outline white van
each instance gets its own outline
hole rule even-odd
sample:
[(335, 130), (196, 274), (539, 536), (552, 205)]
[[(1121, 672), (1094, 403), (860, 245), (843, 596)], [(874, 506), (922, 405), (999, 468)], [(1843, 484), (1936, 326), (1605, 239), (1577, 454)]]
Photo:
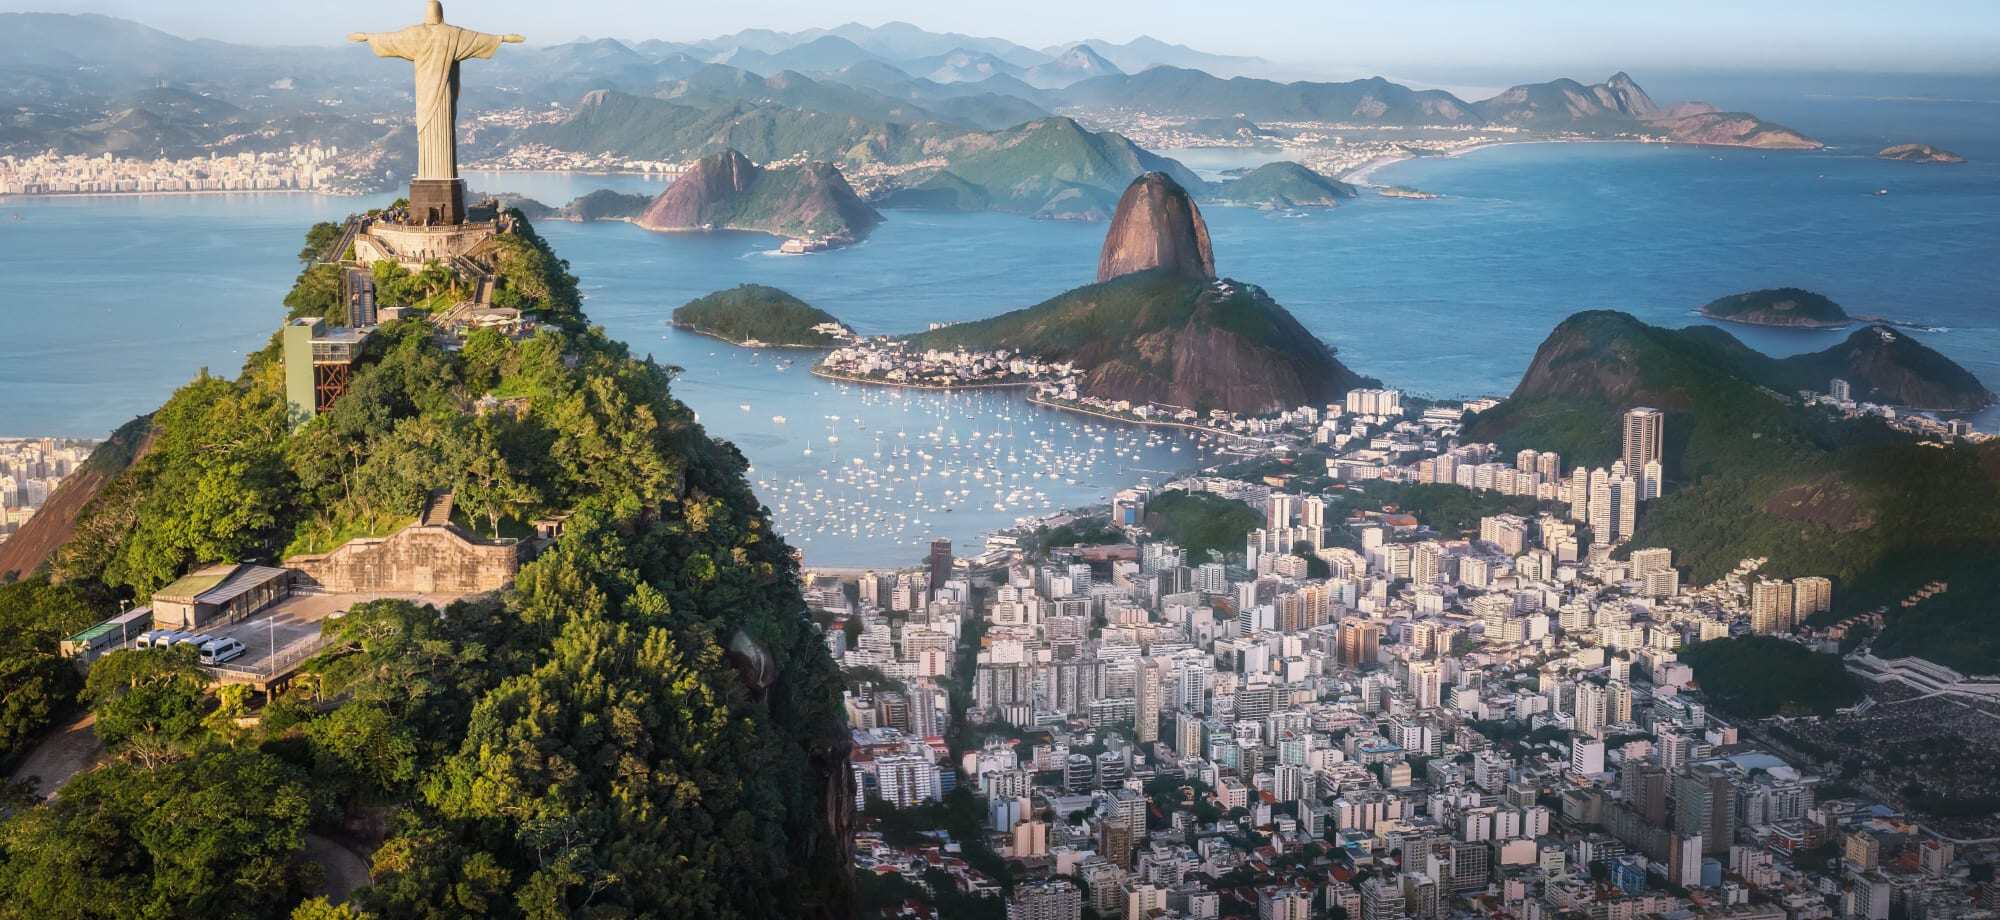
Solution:
[(149, 631), (140, 635), (134, 644), (139, 649), (169, 647), (186, 638), (190, 638), (191, 634), (173, 630), (162, 629)]
[(225, 637), (207, 641), (200, 646), (199, 662), (204, 665), (218, 665), (235, 659), (246, 653), (246, 647), (242, 642), (232, 637)]

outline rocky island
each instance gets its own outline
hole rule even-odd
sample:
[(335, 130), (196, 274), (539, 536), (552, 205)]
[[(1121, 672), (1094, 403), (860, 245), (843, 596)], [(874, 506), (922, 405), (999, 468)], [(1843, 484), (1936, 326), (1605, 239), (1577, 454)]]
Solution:
[(852, 332), (835, 317), (778, 288), (756, 284), (746, 284), (702, 296), (674, 310), (671, 321), (674, 326), (718, 338), (744, 347), (832, 347), (853, 338)]
[(1930, 164), (1960, 164), (1966, 162), (1965, 158), (1952, 152), (1923, 143), (1908, 143), (1886, 147), (1876, 154), (1877, 158), (1897, 161)]
[(1329, 178), (1302, 165), (1291, 161), (1277, 161), (1260, 166), (1223, 186), (1216, 197), (1224, 204), (1268, 208), (1336, 207), (1341, 199), (1356, 198), (1358, 193), (1353, 185)]
[(1797, 288), (1788, 287), (1732, 294), (1710, 302), (1700, 309), (1700, 314), (1707, 318), (1748, 325), (1790, 328), (1836, 328), (1851, 325), (1855, 321), (1840, 305), (1821, 294)]
[(1402, 186), (1387, 186), (1379, 189), (1378, 196), (1386, 198), (1416, 200), (1433, 200), (1441, 198), (1439, 194)]
[(1134, 181), (1121, 199), (1099, 260), (1099, 283), (1071, 290), (1037, 305), (981, 321), (951, 325), (910, 337), (907, 344), (916, 349), (1004, 349), (1076, 367), (1079, 378), (1057, 397), (1060, 405), (1087, 399), (1142, 405), (1164, 405), (1200, 414), (1215, 410), (1241, 414), (1269, 414), (1302, 405), (1322, 405), (1369, 381), (1342, 365), (1333, 352), (1258, 286), (1216, 277), (1206, 225), (1186, 191), (1170, 177), (1153, 172)]
[(733, 149), (705, 156), (683, 173), (637, 217), (636, 222), (645, 229), (667, 232), (753, 231), (834, 246), (859, 241), (883, 219), (874, 209), (861, 200), (834, 165), (816, 161), (794, 166), (761, 168)]

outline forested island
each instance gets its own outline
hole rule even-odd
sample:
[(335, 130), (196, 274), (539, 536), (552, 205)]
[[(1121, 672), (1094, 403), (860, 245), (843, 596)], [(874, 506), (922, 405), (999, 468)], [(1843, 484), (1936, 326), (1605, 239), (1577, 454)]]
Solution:
[(744, 346), (831, 347), (852, 338), (852, 333), (835, 317), (778, 288), (757, 284), (745, 284), (700, 297), (674, 310), (672, 325)]
[(1823, 295), (1799, 288), (1788, 287), (1733, 294), (1711, 301), (1699, 310), (1704, 317), (1749, 325), (1802, 328), (1836, 328), (1851, 324), (1854, 320), (1840, 305)]
[(1341, 199), (1353, 199), (1358, 193), (1353, 185), (1329, 178), (1295, 162), (1278, 161), (1263, 165), (1222, 186), (1216, 195), (1223, 203), (1266, 208), (1320, 208), (1337, 206)]

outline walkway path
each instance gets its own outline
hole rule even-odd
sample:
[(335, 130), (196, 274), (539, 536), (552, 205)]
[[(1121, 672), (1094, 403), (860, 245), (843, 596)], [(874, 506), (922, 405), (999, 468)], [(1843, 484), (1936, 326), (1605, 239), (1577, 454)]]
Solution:
[(11, 775), (10, 780), (18, 782), (34, 781), (36, 793), (46, 800), (54, 798), (58, 790), (75, 775), (95, 765), (103, 758), (104, 748), (94, 730), (95, 715), (87, 714), (68, 725), (51, 729)]

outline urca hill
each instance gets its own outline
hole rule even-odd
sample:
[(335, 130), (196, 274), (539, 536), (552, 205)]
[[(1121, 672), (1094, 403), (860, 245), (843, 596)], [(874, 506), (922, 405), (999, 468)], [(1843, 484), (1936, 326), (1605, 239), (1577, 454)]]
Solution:
[(1199, 211), (1182, 186), (1164, 173), (1146, 173), (1134, 181), (1122, 195), (1099, 258), (1098, 283), (1068, 291), (1040, 304), (981, 321), (948, 326), (911, 337), (910, 344), (922, 348), (1010, 349), (1085, 368), (1082, 395), (1257, 415), (1337, 400), (1349, 389), (1370, 383), (1343, 365), (1331, 350), (1258, 286), (1216, 277), (1210, 238)]

